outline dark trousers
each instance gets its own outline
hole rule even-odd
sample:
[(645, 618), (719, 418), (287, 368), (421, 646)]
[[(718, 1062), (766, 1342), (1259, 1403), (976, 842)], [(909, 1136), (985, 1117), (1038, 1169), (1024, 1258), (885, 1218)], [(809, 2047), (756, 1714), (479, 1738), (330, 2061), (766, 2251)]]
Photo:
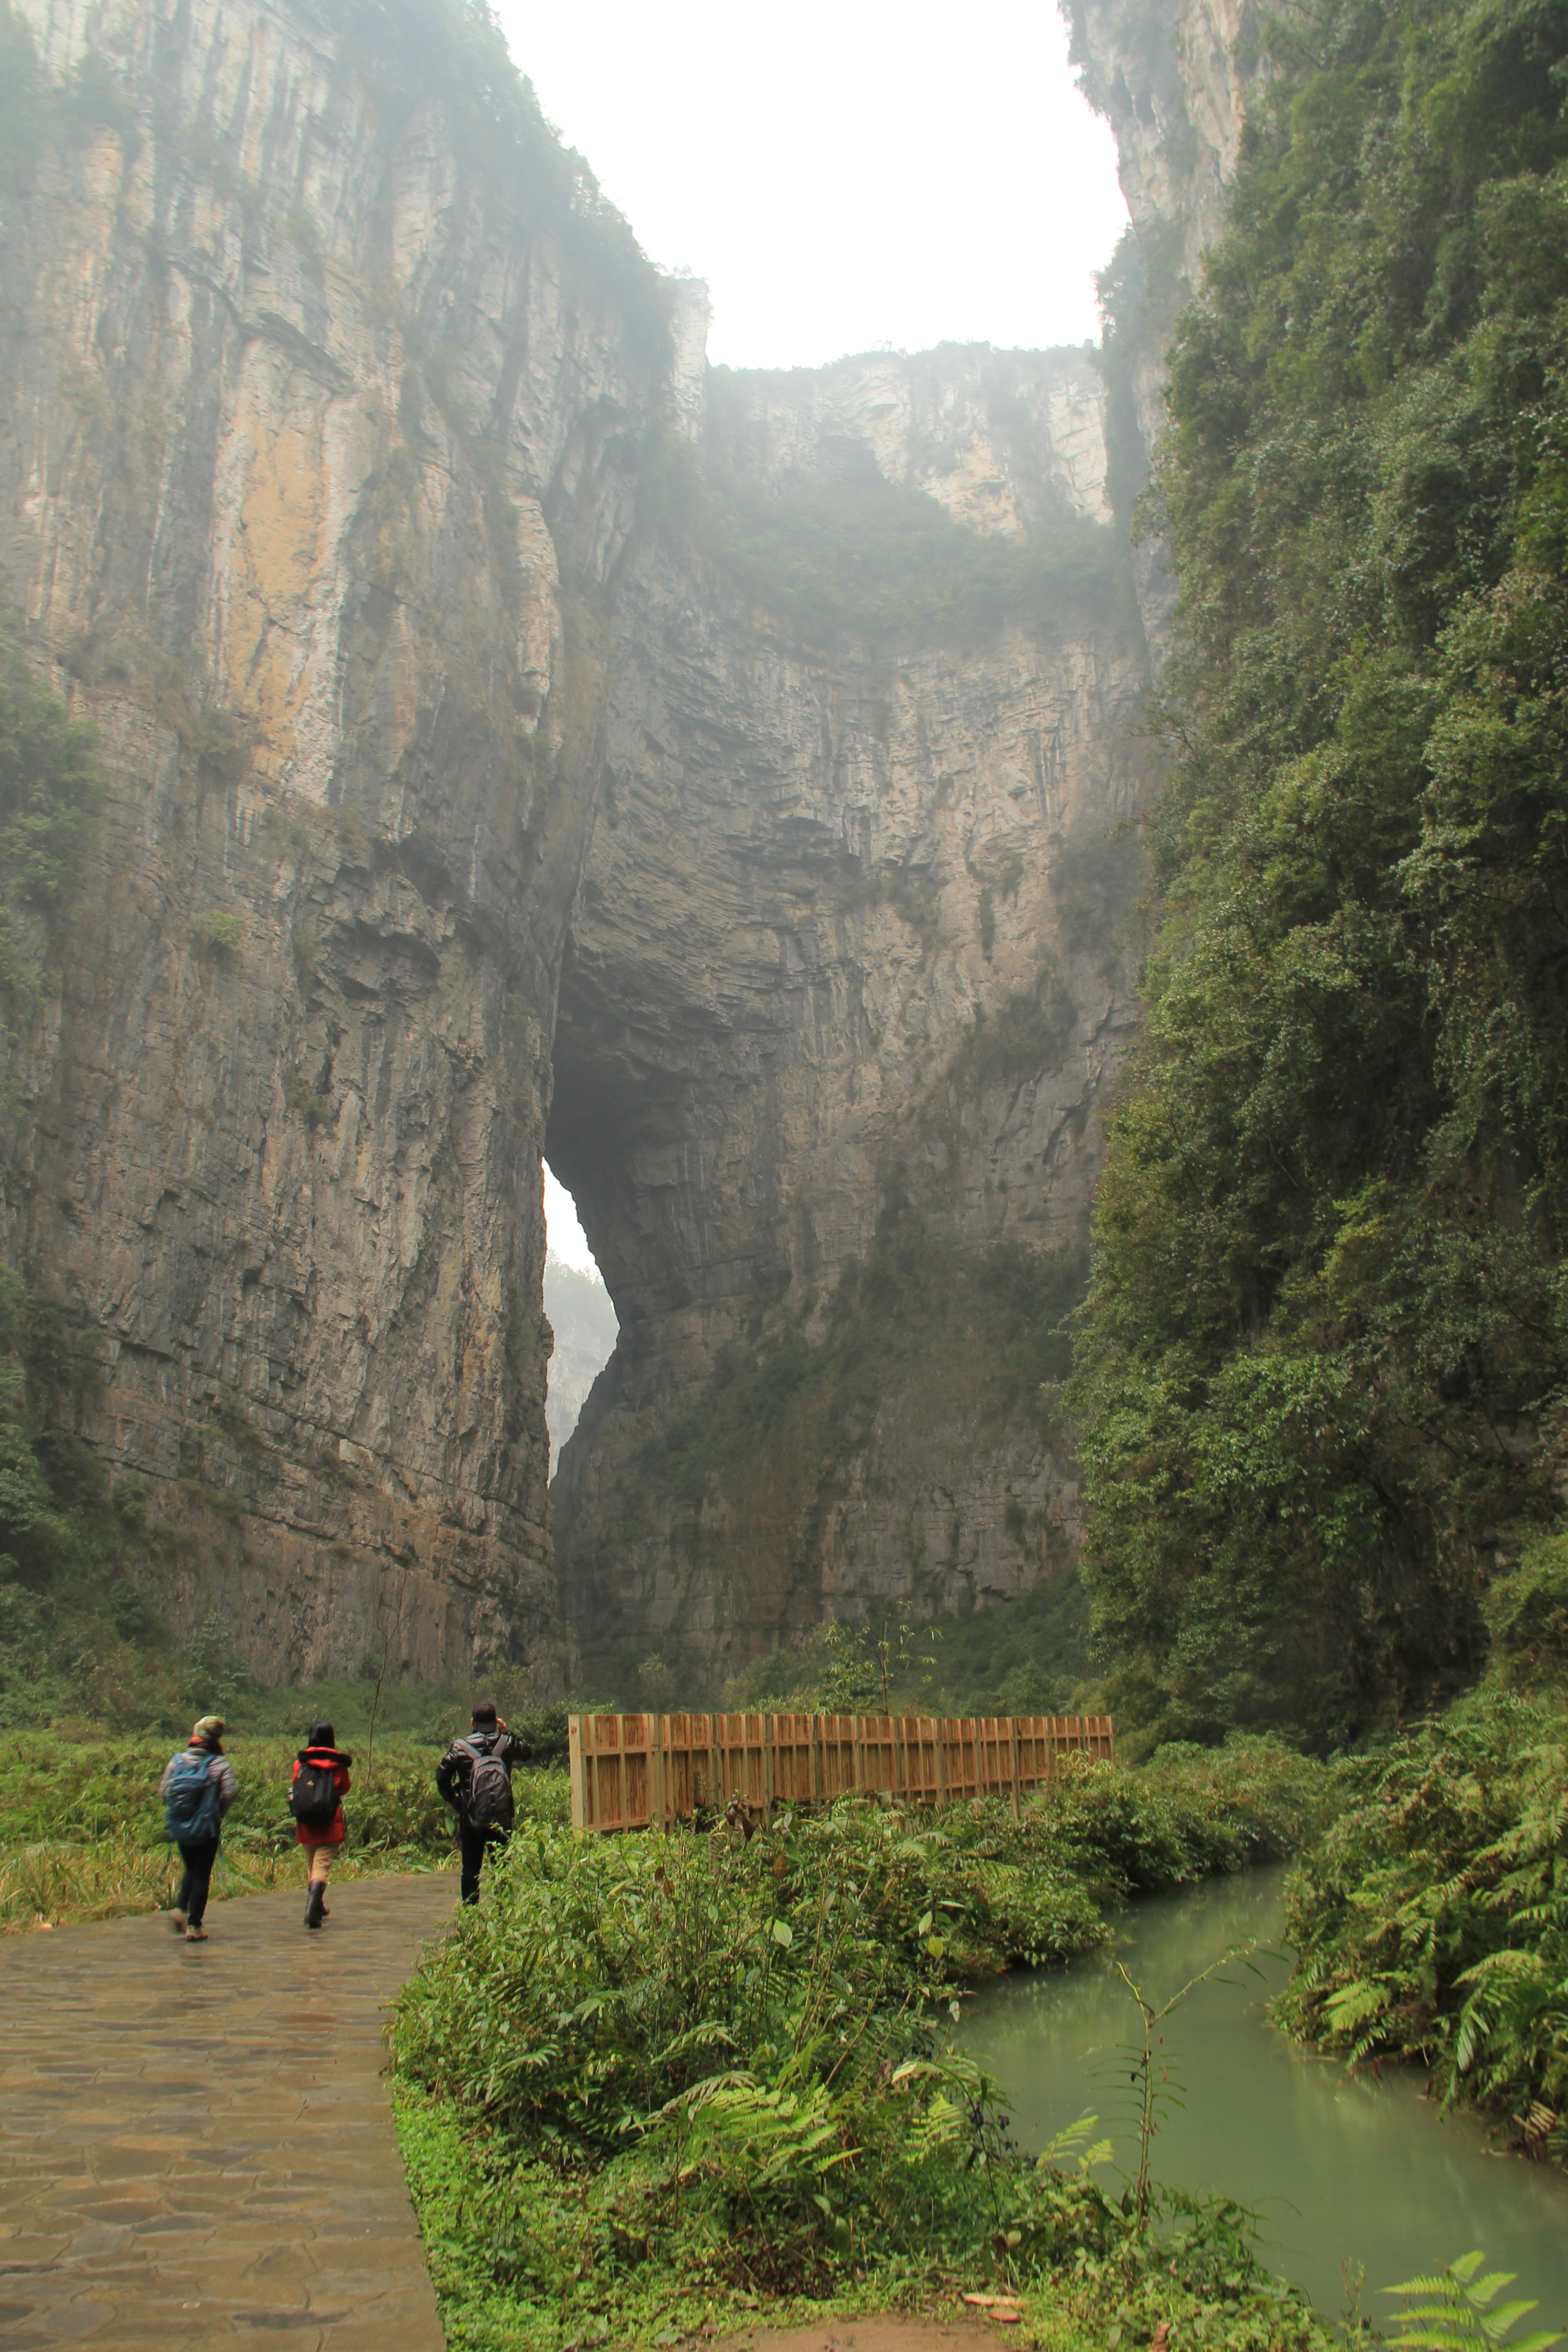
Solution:
[(207, 1902), (211, 1877), (219, 1848), (219, 1838), (216, 1835), (208, 1839), (179, 1843), (184, 1864), (184, 1874), (174, 1908), (185, 1914), (191, 1927), (200, 1927)]
[(478, 1829), (460, 1820), (458, 1824), (461, 1853), (461, 1901), (466, 1904), (478, 1904), (482, 1863), (488, 1846), (499, 1852), (504, 1849), (510, 1838), (510, 1831), (499, 1823)]

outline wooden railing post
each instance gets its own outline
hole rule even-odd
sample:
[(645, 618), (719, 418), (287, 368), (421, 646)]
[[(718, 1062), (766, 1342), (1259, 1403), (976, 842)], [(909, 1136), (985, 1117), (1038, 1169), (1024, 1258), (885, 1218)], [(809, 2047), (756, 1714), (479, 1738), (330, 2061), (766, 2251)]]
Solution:
[(585, 1803), (583, 1743), (583, 1718), (574, 1713), (568, 1717), (569, 1759), (572, 1823), (575, 1830), (585, 1830), (588, 1826)]
[(660, 1714), (647, 1718), (649, 1727), (647, 1772), (650, 1824), (664, 1828), (667, 1820), (665, 1790), (664, 1732), (667, 1718)]

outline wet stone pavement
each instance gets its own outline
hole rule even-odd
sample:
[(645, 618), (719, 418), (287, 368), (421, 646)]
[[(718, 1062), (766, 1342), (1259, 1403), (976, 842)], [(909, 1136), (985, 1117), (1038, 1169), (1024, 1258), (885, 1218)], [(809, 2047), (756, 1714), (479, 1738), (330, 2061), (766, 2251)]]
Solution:
[(447, 1874), (369, 1880), (331, 1891), (331, 1919), (319, 1936), (302, 1930), (303, 1891), (214, 1904), (205, 1945), (175, 1939), (165, 1915), (0, 1940), (0, 2344), (9, 2352), (79, 2345), (100, 2352), (174, 2352), (246, 2339), (298, 2352), (442, 2352), (442, 2334), (401, 2163), (383, 2069), (384, 2006), (454, 1908), (456, 1877)]

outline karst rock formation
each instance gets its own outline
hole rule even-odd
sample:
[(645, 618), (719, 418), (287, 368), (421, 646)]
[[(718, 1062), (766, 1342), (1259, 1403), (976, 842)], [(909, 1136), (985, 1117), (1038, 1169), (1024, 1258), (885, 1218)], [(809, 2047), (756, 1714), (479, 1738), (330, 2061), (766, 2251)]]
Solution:
[[(1111, 1079), (1134, 1024), (1135, 919), (1098, 902), (1108, 834), (1138, 819), (1152, 782), (1138, 719), (1150, 658), (1112, 491), (1106, 375), (1089, 352), (877, 353), (785, 374), (710, 372), (701, 287), (658, 281), (584, 174), (487, 74), (495, 49), (437, 0), (23, 0), (40, 89), (0, 192), (0, 573), (28, 664), (98, 730), (107, 781), (41, 1000), (5, 1039), (4, 1252), (91, 1340), (81, 1432), (174, 1532), (156, 1555), (160, 1601), (185, 1622), (216, 1608), (264, 1675), (353, 1673), (379, 1641), (403, 1671), (445, 1676), (510, 1659), (542, 1694), (605, 1680), (652, 1651), (697, 1682), (833, 1612), (963, 1607), (1071, 1570), (1073, 1462), (1028, 1365), (993, 1378), (1040, 1264), (1069, 1305)], [(766, 517), (923, 492), (987, 562), (1049, 543), (1067, 550), (1054, 587), (993, 606), (812, 617), (810, 578), (770, 596)], [(549, 1486), (541, 1154), (572, 1188), (620, 1318), (620, 1342)], [(1109, 0), (1077, 26), (1129, 167), (1172, 87), (1234, 95), (1228, 18), (1144, 70)], [(1192, 190), (1154, 188), (1149, 216), (1196, 218)], [(1192, 101), (1204, 155), (1227, 152)]]

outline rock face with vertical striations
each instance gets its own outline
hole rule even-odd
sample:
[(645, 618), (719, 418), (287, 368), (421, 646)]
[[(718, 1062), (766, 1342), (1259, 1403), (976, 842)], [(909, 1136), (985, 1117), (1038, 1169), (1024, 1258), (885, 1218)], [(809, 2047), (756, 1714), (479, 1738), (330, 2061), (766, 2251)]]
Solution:
[[(1086, 98), (1111, 126), (1117, 144), (1120, 181), (1131, 222), (1113, 268), (1106, 355), (1110, 378), (1126, 400), (1120, 428), (1137, 447), (1124, 454), (1136, 478), (1163, 424), (1164, 356), (1179, 310), (1202, 287), (1204, 256), (1223, 225), (1250, 94), (1266, 65), (1259, 35), (1265, 16), (1289, 16), (1297, 0), (1279, 0), (1267, 10), (1249, 0), (1058, 0), (1071, 32), (1071, 53)], [(1140, 602), (1150, 647), (1158, 661), (1175, 599), (1158, 541), (1145, 535), (1135, 554)]]
[[(651, 541), (629, 555), (611, 666), (603, 787), (562, 988), (548, 1156), (573, 1192), (622, 1320), (620, 1346), (564, 1455), (554, 1490), (563, 1613), (586, 1678), (622, 1675), (639, 1644), (701, 1677), (823, 1615), (866, 1615), (903, 1599), (923, 1614), (1016, 1592), (1072, 1559), (1076, 1498), (1069, 1449), (1042, 1410), (1025, 1333), (1045, 1260), (1057, 1318), (1069, 1304), (1100, 1147), (1100, 1098), (1134, 1016), (1117, 924), (1079, 901), (1119, 853), (1103, 836), (1142, 805), (1134, 726), (1144, 662), (1106, 494), (1102, 384), (1086, 356), (948, 351), (910, 360), (875, 355), (819, 372), (715, 379), (706, 430), (742, 520), (708, 537), (749, 550), (787, 617), (743, 594), (723, 570)], [(1066, 539), (1059, 576), (1045, 562), (998, 623), (967, 632), (962, 594), (936, 617), (863, 600), (886, 634), (858, 642), (831, 603), (812, 648), (811, 530), (841, 500), (874, 531), (903, 519), (893, 493), (924, 492), (998, 565)], [(798, 566), (781, 538), (803, 516)], [(852, 1310), (838, 1295), (846, 1267), (860, 1286)]]
[[(0, 572), (33, 667), (98, 726), (109, 781), (41, 1005), (10, 1024), (0, 1198), (5, 1255), (77, 1319), (101, 1361), (81, 1431), (166, 1531), (147, 1572), (176, 1617), (221, 1609), (251, 1663), (273, 1676), (353, 1671), (374, 1646), (431, 1675), (509, 1656), (545, 1692), (659, 1651), (692, 1686), (822, 1616), (981, 1602), (1072, 1566), (1076, 1502), (1070, 1452), (1043, 1397), (1079, 1278), (1106, 1091), (1133, 1021), (1135, 850), (1113, 830), (1142, 808), (1143, 635), (1107, 486), (1105, 386), (1089, 354), (949, 349), (765, 376), (707, 370), (701, 288), (661, 283), (503, 67), (481, 20), (446, 0), (24, 2), (37, 77), (0, 194)], [(622, 1327), (548, 1498), (541, 1150), (574, 1191)]]
[(524, 1653), (547, 1685), (561, 1672), (547, 1522), (541, 1164), (557, 971), (592, 813), (605, 678), (595, 604), (634, 520), (637, 445), (668, 374), (668, 337), (652, 274), (604, 232), (545, 132), (465, 96), (471, 67), (430, 9), (27, 1), (41, 70), (32, 152), (15, 156), (4, 217), (0, 561), (33, 657), (100, 726), (110, 782), (55, 994), (7, 1052), (6, 1083), (19, 1101), (3, 1171), (5, 1251), (101, 1336), (104, 1371), (87, 1429), (116, 1473), (135, 1472), (186, 1526), (161, 1573), (176, 1614), (222, 1608), (248, 1655), (275, 1673), (355, 1671), (390, 1609), (408, 1667), (455, 1674), (498, 1649)]

